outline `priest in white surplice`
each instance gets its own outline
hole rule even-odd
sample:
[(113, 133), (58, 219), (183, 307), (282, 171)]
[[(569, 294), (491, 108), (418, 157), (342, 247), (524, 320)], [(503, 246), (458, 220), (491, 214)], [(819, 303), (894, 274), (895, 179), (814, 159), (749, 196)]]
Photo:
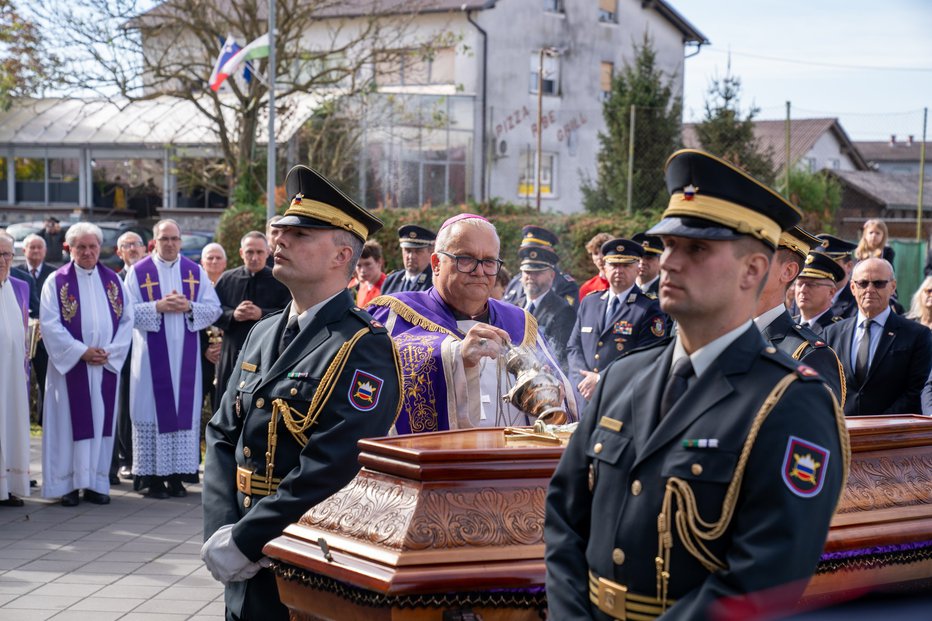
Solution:
[(120, 371), (126, 359), (132, 335), (133, 311), (122, 282), (115, 272), (98, 262), (103, 237), (100, 229), (94, 224), (83, 222), (70, 227), (65, 237), (73, 259), (47, 278), (41, 294), (40, 321), (43, 340), (50, 354), (44, 402), (42, 497), (60, 497), (63, 506), (76, 506), (79, 502), (79, 490), (84, 489), (84, 500), (97, 504), (109, 504), (109, 470), (112, 456), (115, 422), (114, 416)]
[(27, 394), (27, 377), (25, 364), (26, 326), (28, 317), (29, 291), (28, 283), (9, 276), (13, 258), (14, 239), (0, 229), (0, 361), (0, 411), (0, 506), (20, 507), (24, 504), (20, 496), (28, 496), (30, 491), (29, 478), (29, 406)]
[(180, 477), (185, 474), (196, 474), (199, 466), (202, 392), (199, 332), (214, 323), (222, 311), (215, 290), (201, 267), (181, 254), (181, 228), (175, 221), (166, 219), (157, 223), (153, 230), (156, 244), (154, 253), (134, 264), (125, 281), (129, 296), (135, 305), (135, 326), (132, 350), (131, 416), (133, 424), (133, 474), (148, 487), (147, 495), (156, 498), (179, 497), (187, 495)]

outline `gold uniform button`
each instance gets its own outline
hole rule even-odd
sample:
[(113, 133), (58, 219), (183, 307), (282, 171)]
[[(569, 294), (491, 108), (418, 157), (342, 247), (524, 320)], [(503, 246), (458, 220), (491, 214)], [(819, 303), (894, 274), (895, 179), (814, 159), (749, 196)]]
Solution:
[(593, 449), (596, 454), (602, 453), (601, 452), (603, 448), (603, 444), (599, 442), (594, 445)]
[(615, 548), (612, 552), (612, 559), (615, 565), (619, 565), (623, 564), (625, 560), (625, 554), (623, 550), (619, 548)]
[(595, 354), (594, 357), (595, 360), (598, 360), (600, 356), (598, 355), (600, 354)]
[(248, 509), (251, 505), (251, 498), (248, 496), (244, 498), (243, 503), (244, 508)]
[(765, 350), (768, 354), (775, 354), (777, 350), (776, 349), (776, 348), (772, 346), (768, 346)]
[(597, 346), (601, 347), (603, 344), (602, 340), (601, 342), (600, 340), (597, 345)]
[(265, 404), (265, 403), (264, 399), (260, 397), (256, 400), (255, 404), (257, 408), (263, 408)]
[(290, 395), (293, 396), (297, 395), (298, 394), (298, 390), (295, 388), (291, 388), (290, 391)]
[(243, 451), (243, 456), (247, 458), (251, 457), (251, 450), (248, 446), (244, 446)]
[(691, 467), (691, 471), (694, 476), (699, 476), (701, 475), (703, 471), (703, 467), (698, 463), (693, 463)]
[(246, 383), (245, 381), (241, 381), (239, 385), (240, 388), (242, 388), (244, 387)]
[(631, 486), (631, 491), (632, 495), (637, 496), (641, 493), (642, 489), (642, 485), (639, 480), (635, 480)]

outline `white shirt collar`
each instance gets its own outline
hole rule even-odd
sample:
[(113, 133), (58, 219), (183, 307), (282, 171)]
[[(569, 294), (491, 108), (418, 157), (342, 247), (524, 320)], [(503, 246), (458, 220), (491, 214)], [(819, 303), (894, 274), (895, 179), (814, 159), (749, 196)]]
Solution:
[[(872, 318), (873, 321), (878, 323), (882, 328), (884, 326), (889, 316), (892, 311), (889, 305), (886, 309), (876, 316)], [(860, 327), (862, 323), (867, 317), (859, 310), (857, 315), (856, 326)]]
[(645, 291), (650, 288), (653, 284), (655, 282), (659, 279), (659, 274), (649, 281), (643, 284), (638, 284), (639, 288), (643, 291)]
[[(689, 357), (695, 374), (698, 379), (723, 352), (749, 328), (752, 322), (749, 320), (738, 327), (717, 338), (694, 352)], [(677, 362), (680, 358), (687, 355), (681, 341), (677, 335), (675, 342), (671, 366)]]
[(628, 296), (633, 289), (635, 285), (633, 284), (628, 288), (621, 292), (616, 296), (612, 292), (611, 287), (607, 291), (607, 295), (606, 299), (609, 300), (613, 297), (618, 297), (622, 301)]
[(766, 328), (781, 315), (786, 312), (786, 308), (784, 304), (780, 304), (765, 312), (754, 319), (754, 323), (761, 332)]
[(309, 308), (302, 313), (298, 314), (294, 306), (293, 301), (290, 307), (289, 320), (294, 316), (298, 316), (298, 323), (301, 330), (305, 329), (313, 320), (322, 307), (342, 292), (340, 291)]
[(175, 266), (179, 260), (181, 255), (180, 252), (178, 256), (173, 262), (169, 262), (161, 258), (157, 252), (152, 255), (155, 261), (165, 266), (170, 268)]

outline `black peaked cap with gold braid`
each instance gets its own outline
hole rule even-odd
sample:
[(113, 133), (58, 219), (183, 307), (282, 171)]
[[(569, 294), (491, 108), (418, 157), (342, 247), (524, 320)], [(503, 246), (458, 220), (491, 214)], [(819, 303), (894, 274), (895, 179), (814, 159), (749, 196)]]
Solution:
[(665, 166), (666, 184), (671, 197), (661, 221), (646, 233), (653, 235), (669, 235), (714, 240), (732, 240), (749, 234), (775, 249), (778, 245), (781, 232), (789, 229), (801, 221), (801, 212), (771, 188), (755, 179), (732, 164), (705, 152), (692, 149), (683, 149), (672, 154)]
[(806, 231), (798, 226), (794, 226), (790, 230), (782, 232), (779, 242), (779, 248), (790, 250), (805, 260), (811, 249), (820, 246), (821, 240)]
[(837, 259), (852, 258), (851, 253), (857, 248), (857, 244), (848, 241), (829, 234), (820, 234), (816, 236), (822, 242), (818, 248), (814, 248), (814, 251), (822, 253), (837, 261)]
[(545, 247), (531, 246), (520, 247), (518, 254), (521, 260), (520, 267), (521, 271), (541, 271), (547, 269), (553, 269), (557, 264), (559, 260), (558, 255), (549, 248)]
[(615, 264), (621, 263), (624, 264), (637, 262), (644, 254), (644, 249), (642, 245), (632, 240), (621, 238), (617, 238), (605, 242), (601, 247), (601, 251), (604, 263)]
[(364, 241), (383, 226), (383, 222), (348, 197), (324, 177), (315, 171), (303, 165), (297, 165), (290, 170), (285, 179), (286, 191), (291, 198), (291, 203), (282, 218), (271, 225), (276, 228), (290, 227), (311, 228), (338, 229), (346, 230)]
[(803, 278), (830, 279), (836, 284), (844, 280), (846, 273), (844, 268), (828, 255), (817, 251), (813, 251), (806, 257), (804, 266), (798, 277)]
[(644, 233), (637, 233), (630, 239), (633, 241), (642, 245), (645, 255), (659, 255), (663, 253), (664, 249), (663, 243), (661, 238), (657, 236)]

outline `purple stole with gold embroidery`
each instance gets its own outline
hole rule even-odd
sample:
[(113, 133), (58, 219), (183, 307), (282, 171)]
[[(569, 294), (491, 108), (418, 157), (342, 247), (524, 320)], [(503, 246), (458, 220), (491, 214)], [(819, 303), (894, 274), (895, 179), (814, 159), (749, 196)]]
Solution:
[[(181, 383), (176, 404), (164, 320), (157, 331), (147, 333), (147, 343), (159, 434), (170, 433), (192, 428), (195, 382), (199, 352), (199, 334), (185, 328), (182, 353)], [(154, 302), (162, 298), (158, 280), (159, 275), (156, 263), (151, 257), (146, 257), (133, 266), (144, 302)], [(193, 303), (198, 296), (200, 268), (197, 264), (183, 256), (179, 256), (179, 268), (182, 275), (182, 293)], [(183, 277), (187, 271), (188, 277)]]
[[(65, 374), (71, 416), (73, 440), (78, 441), (94, 437), (93, 420), (88, 371), (86, 362), (79, 360), (74, 367)], [(81, 311), (78, 282), (74, 263), (70, 262), (57, 270), (54, 275), (61, 319), (64, 326), (75, 340), (82, 342)], [(112, 336), (116, 335), (123, 310), (124, 300), (118, 277), (113, 271), (101, 264), (97, 264), (97, 270), (108, 299), (112, 326)], [(104, 367), (101, 387), (104, 405), (104, 418), (103, 437), (112, 437), (117, 378), (117, 374)]]
[[(450, 417), (447, 408), (448, 386), (442, 359), (442, 343), (449, 336), (462, 340), (463, 335), (452, 312), (432, 286), (428, 291), (398, 292), (378, 299), (393, 298), (404, 305), (404, 309), (396, 308), (396, 317), (390, 333), (399, 353), (403, 377), (402, 414), (396, 421), (395, 427), (398, 434), (406, 434), (448, 430)], [(513, 343), (522, 343), (525, 339), (525, 311), (513, 305), (489, 299), (489, 323), (507, 331)], [(384, 324), (393, 308), (380, 302), (366, 309), (373, 317)]]

